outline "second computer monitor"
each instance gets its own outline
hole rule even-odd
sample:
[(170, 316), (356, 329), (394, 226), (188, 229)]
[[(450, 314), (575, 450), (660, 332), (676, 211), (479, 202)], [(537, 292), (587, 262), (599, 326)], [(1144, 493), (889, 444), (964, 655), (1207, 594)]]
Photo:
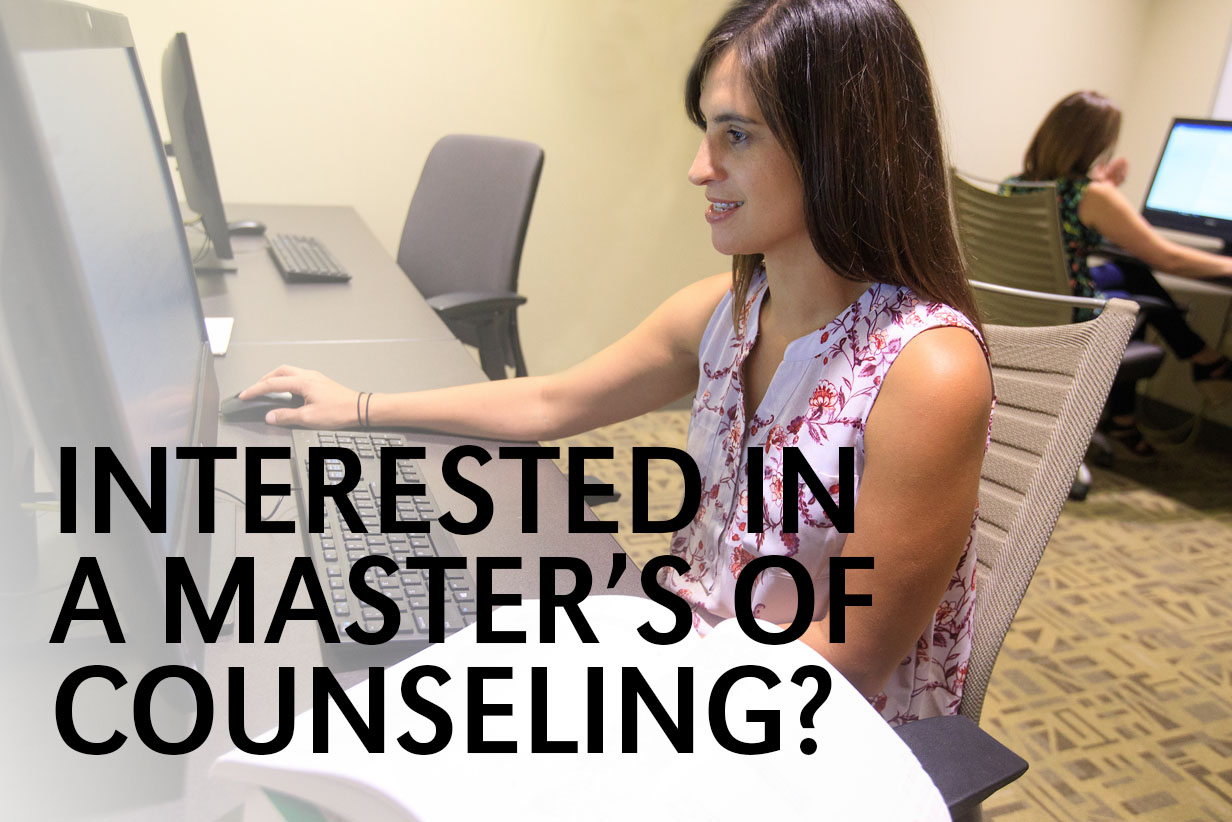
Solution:
[(1232, 122), (1183, 118), (1176, 118), (1172, 124), (1149, 188), (1142, 214), (1153, 225), (1219, 238), (1224, 242), (1223, 252), (1228, 253), (1232, 238)]
[(189, 208), (201, 216), (208, 242), (211, 248), (194, 255), (194, 264), (198, 271), (234, 271), (235, 267), (226, 217), (208, 140), (200, 97), (192, 65), (186, 33), (176, 33), (164, 52), (162, 63), (163, 96), (172, 146)]

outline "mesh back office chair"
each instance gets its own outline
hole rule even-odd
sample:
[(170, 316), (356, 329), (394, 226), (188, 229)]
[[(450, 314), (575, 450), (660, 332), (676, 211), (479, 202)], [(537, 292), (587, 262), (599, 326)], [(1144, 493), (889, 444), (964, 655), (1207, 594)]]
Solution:
[[(1025, 184), (1040, 190), (1006, 197), (988, 189), (997, 185), (970, 177), (951, 168), (951, 180), (960, 241), (973, 280), (1049, 294), (1071, 295), (1055, 188), (1051, 183)], [(1063, 325), (1072, 321), (1071, 305), (1058, 301), (1024, 300), (1013, 295), (976, 290), (984, 321), (1017, 326)], [(1156, 374), (1164, 358), (1163, 348), (1141, 340), (1133, 340), (1127, 345), (1115, 382), (1128, 385)], [(1092, 440), (1101, 463), (1111, 463), (1112, 444), (1100, 433)], [(1084, 498), (1089, 487), (1089, 474), (1083, 466), (1079, 479), (1072, 487), (1074, 498)]]
[[(1010, 197), (988, 190), (952, 169), (951, 179), (960, 243), (973, 280), (1041, 293), (1070, 295), (1070, 288), (1055, 189), (1051, 184), (1041, 184), (1039, 190)], [(979, 290), (975, 293), (985, 322), (1019, 326), (1065, 325), (1071, 321), (1072, 311), (1067, 305), (1051, 301), (1018, 299), (1014, 295)]]
[(921, 720), (898, 729), (935, 781), (956, 819), (978, 818), (979, 802), (1026, 770), (1026, 763), (977, 728), (988, 683), (1000, 648), (1052, 532), (1121, 361), (1123, 351), (1136, 322), (1137, 305), (1127, 300), (1098, 300), (1033, 293), (973, 281), (979, 294), (1011, 298), (1025, 306), (1037, 302), (1054, 309), (1058, 302), (1068, 317), (1074, 305), (1104, 308), (1096, 319), (1086, 322), (1041, 327), (985, 326), (997, 399), (989, 448), (981, 472), (977, 541), (976, 602), (973, 645), (958, 716)]
[(532, 143), (489, 136), (449, 135), (438, 141), (430, 151), (409, 208), (396, 261), (459, 340), (479, 348), (482, 368), (491, 379), (505, 379), (507, 366), (512, 366), (519, 377), (527, 374), (518, 334), (515, 309), (527, 300), (516, 293), (522, 249), (544, 159), (543, 149)]

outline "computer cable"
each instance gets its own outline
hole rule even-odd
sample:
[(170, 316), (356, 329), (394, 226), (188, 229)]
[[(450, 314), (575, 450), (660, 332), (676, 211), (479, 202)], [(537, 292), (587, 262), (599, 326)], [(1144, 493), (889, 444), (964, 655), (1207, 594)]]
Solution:
[[(278, 512), (283, 502), (287, 497), (284, 495), (278, 498), (272, 510), (268, 514), (261, 517), (261, 522), (270, 521)], [(216, 486), (214, 490), (217, 493), (222, 494), (234, 500), (242, 507), (246, 507), (246, 503), (243, 498), (231, 492)]]

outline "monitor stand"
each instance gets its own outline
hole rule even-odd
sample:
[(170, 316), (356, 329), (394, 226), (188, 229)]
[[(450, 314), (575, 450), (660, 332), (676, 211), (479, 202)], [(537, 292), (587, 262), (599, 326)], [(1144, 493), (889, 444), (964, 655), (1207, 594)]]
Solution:
[[(58, 514), (47, 512), (40, 517), (26, 508), (17, 500), (4, 500), (5, 510), (11, 507), (13, 516), (6, 518), (5, 572), (0, 575), (0, 603), (6, 603), (16, 612), (23, 610), (29, 616), (37, 614), (42, 618), (22, 620), (7, 633), (6, 639), (35, 644), (46, 643), (46, 637), (32, 632), (43, 626), (53, 624), (75, 571), (80, 553), (73, 535), (59, 534), (57, 526)], [(209, 580), (196, 582), (211, 614), (236, 558), (237, 540), (241, 521), (237, 506), (229, 501), (217, 501), (215, 505), (215, 529), (209, 541)], [(234, 605), (228, 612), (220, 633), (228, 636), (235, 628)], [(28, 499), (40, 499), (32, 493)]]
[(217, 256), (212, 246), (193, 262), (194, 271), (198, 274), (218, 274), (235, 273), (238, 269), (236, 262), (232, 259), (222, 259)]

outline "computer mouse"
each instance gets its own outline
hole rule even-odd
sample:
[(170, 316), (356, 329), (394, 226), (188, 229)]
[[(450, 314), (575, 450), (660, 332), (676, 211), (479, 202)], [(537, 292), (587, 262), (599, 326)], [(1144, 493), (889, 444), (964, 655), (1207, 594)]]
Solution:
[(237, 394), (222, 400), (219, 407), (220, 415), (229, 422), (263, 421), (268, 411), (278, 408), (295, 408), (303, 405), (303, 398), (288, 392), (276, 392), (241, 400)]
[(246, 236), (257, 236), (264, 235), (266, 231), (266, 225), (256, 220), (240, 220), (228, 223), (228, 230), (230, 234)]

